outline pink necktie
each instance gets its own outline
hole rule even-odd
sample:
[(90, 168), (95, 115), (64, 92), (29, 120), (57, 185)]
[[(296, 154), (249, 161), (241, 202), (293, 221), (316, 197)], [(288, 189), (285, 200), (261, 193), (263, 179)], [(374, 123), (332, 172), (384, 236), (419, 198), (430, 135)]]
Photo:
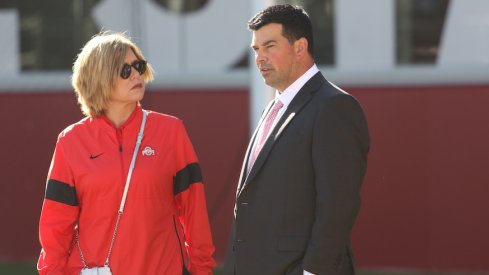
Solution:
[(279, 111), (283, 106), (283, 103), (279, 100), (277, 100), (267, 115), (267, 116), (261, 130), (259, 131), (258, 135), (259, 135), (255, 142), (255, 146), (254, 146), (251, 154), (247, 172), (249, 173), (255, 161), (265, 142), (270, 131), (274, 121)]

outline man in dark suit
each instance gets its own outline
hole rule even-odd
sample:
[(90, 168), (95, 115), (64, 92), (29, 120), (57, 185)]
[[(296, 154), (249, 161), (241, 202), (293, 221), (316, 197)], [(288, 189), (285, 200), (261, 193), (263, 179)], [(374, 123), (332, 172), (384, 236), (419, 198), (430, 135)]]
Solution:
[(304, 274), (355, 274), (351, 243), (351, 232), (360, 207), (360, 189), (366, 170), (369, 137), (367, 125), (361, 106), (353, 97), (326, 80), (316, 66), (313, 57), (313, 40), (311, 23), (306, 12), (301, 8), (289, 5), (275, 5), (267, 8), (254, 16), (247, 24), (253, 35), (251, 46), (255, 53), (256, 64), (267, 85), (276, 89), (276, 97), (263, 112), (262, 118), (250, 142), (245, 158), (238, 186), (231, 240), (225, 265), (225, 274), (247, 275)]

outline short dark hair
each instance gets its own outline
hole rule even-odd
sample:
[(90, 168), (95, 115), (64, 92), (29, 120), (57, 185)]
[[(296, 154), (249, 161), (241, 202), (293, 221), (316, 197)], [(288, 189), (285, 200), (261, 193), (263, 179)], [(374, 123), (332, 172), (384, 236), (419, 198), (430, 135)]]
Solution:
[(303, 37), (308, 41), (308, 51), (313, 57), (314, 47), (312, 28), (312, 24), (306, 11), (301, 7), (288, 4), (284, 4), (280, 5), (276, 5), (268, 7), (255, 15), (248, 21), (248, 27), (250, 31), (255, 31), (268, 24), (273, 23), (277, 23), (282, 25), (282, 35), (291, 43)]

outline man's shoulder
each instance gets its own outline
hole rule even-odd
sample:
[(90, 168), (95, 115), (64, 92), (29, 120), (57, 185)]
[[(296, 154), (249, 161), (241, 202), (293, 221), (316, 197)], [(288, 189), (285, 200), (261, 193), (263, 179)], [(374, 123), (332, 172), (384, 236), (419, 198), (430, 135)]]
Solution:
[(325, 80), (320, 87), (319, 86), (318, 93), (319, 97), (325, 99), (323, 100), (328, 100), (332, 98), (341, 97), (352, 97), (349, 93), (338, 86), (332, 82), (326, 79)]

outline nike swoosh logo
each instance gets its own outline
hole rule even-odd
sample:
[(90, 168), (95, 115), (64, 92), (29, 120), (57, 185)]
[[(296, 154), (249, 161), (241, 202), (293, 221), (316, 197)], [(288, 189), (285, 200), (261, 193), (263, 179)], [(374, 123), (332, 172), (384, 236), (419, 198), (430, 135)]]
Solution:
[(92, 155), (88, 156), (91, 158), (89, 159), (93, 159), (97, 158), (103, 154), (104, 153), (101, 153), (97, 155)]

